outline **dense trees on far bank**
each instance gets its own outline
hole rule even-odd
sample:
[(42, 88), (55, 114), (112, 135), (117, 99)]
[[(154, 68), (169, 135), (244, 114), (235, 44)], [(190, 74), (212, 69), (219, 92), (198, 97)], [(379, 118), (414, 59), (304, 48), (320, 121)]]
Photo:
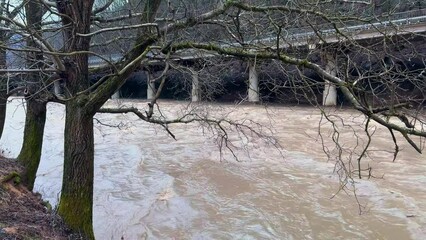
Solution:
[[(268, 66), (263, 75), (279, 74), (286, 81), (276, 81), (273, 77), (266, 85), (270, 91), (280, 91), (306, 98), (311, 104), (322, 109), (321, 100), (312, 97), (315, 92), (336, 88), (351, 107), (365, 116), (366, 139), (371, 137), (369, 127), (372, 122), (384, 126), (393, 140), (396, 157), (399, 150), (396, 135), (400, 135), (421, 154), (424, 147), (426, 122), (424, 110), (425, 82), (424, 74), (426, 50), (414, 43), (424, 41), (426, 32), (419, 31), (412, 33), (402, 27), (389, 21), (394, 16), (413, 17), (426, 15), (419, 11), (401, 14), (395, 12), (396, 8), (379, 1), (313, 1), (305, 0), (265, 2), (261, 1), (215, 0), (193, 1), (138, 0), (121, 1), (103, 0), (48, 1), (26, 0), (19, 6), (2, 1), (0, 21), (0, 68), (6, 69), (6, 52), (25, 57), (26, 67), (21, 69), (24, 79), (27, 114), (23, 146), (18, 158), (26, 168), (25, 182), (32, 189), (40, 157), (47, 101), (61, 102), (66, 106), (64, 168), (63, 182), (58, 211), (68, 225), (89, 239), (94, 239), (92, 223), (94, 152), (93, 117), (97, 112), (118, 113), (134, 113), (144, 121), (161, 125), (170, 133), (168, 126), (176, 123), (203, 122), (216, 127), (223, 141), (227, 141), (224, 125), (239, 124), (225, 119), (212, 119), (195, 114), (190, 110), (180, 119), (164, 119), (157, 111), (157, 100), (170, 71), (186, 72), (188, 76), (205, 76), (196, 80), (219, 89), (220, 71), (207, 71), (213, 65), (223, 64), (220, 55), (227, 61), (233, 58), (245, 61), (251, 70), (263, 65)], [(158, 89), (145, 111), (133, 108), (119, 109), (106, 109), (101, 107), (126, 81), (136, 71), (154, 69), (150, 64), (154, 61), (161, 66), (155, 66), (157, 73), (151, 81), (157, 82)], [(8, 71), (2, 71), (0, 86), (0, 134), (6, 98), (9, 91), (6, 81)], [(350, 179), (353, 173), (362, 178), (361, 161), (369, 147), (368, 143), (363, 150), (353, 154), (357, 166), (345, 172)], [(338, 150), (336, 159), (344, 165), (341, 153), (344, 148), (339, 142), (338, 129), (334, 129), (337, 134), (332, 136)], [(17, 47), (5, 38), (15, 34), (27, 43), (23, 47)], [(198, 60), (180, 63), (177, 56), (189, 56)], [(95, 82), (91, 81), (89, 75), (101, 72), (104, 76)], [(416, 2), (408, 0), (410, 10), (416, 10)], [(95, 60), (103, 63), (94, 68), (89, 63)], [(370, 13), (360, 15), (359, 8), (364, 10)], [(237, 125), (248, 130), (254, 130), (249, 126)], [(14, 19), (19, 13), (22, 19)], [(372, 37), (360, 38), (364, 34)]]

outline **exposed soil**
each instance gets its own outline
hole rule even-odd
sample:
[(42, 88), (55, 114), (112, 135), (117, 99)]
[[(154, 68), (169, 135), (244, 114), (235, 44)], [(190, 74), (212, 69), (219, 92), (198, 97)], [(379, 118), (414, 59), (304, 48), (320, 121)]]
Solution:
[(42, 200), (41, 195), (30, 191), (21, 184), (19, 175), (22, 171), (22, 168), (16, 160), (12, 159), (8, 159), (0, 156), (0, 239), (53, 239), (57, 240), (64, 239), (79, 239), (73, 235), (65, 226), (61, 218), (52, 211), (50, 205)]

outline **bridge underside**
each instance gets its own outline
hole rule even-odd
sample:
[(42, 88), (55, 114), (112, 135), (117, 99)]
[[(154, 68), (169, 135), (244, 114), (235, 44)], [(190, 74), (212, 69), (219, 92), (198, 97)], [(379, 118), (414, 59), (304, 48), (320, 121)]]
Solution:
[[(320, 76), (309, 70), (290, 65), (286, 65), (274, 60), (266, 61), (257, 61), (253, 66), (246, 60), (219, 57), (204, 62), (200, 59), (194, 60), (187, 60), (181, 64), (182, 69), (176, 70), (170, 70), (167, 74), (165, 87), (161, 93), (160, 98), (184, 100), (193, 100), (193, 73), (197, 72), (199, 100), (225, 101), (229, 102), (242, 101), (254, 101), (249, 99), (250, 91), (257, 93), (260, 101), (265, 102), (297, 104), (322, 104), (325, 86), (327, 86)], [(289, 48), (285, 50), (285, 54), (302, 54), (311, 61), (321, 65), (331, 71), (332, 67), (326, 67), (329, 62), (324, 55), (331, 54), (335, 57), (336, 76), (346, 71), (350, 76), (352, 83), (357, 81), (357, 87), (368, 101), (377, 101), (382, 98), (385, 102), (389, 94), (383, 86), (389, 81), (393, 83), (400, 94), (408, 94), (413, 99), (425, 99), (426, 87), (426, 37), (421, 35), (406, 35), (402, 36), (395, 36), (389, 39), (377, 38), (359, 41), (357, 44), (337, 43), (318, 45), (313, 49), (304, 48), (305, 50)], [(147, 75), (146, 71), (150, 71), (154, 79), (163, 70), (163, 66), (156, 65), (134, 73), (120, 90), (120, 98), (126, 98), (147, 99)], [(379, 78), (375, 73), (382, 71), (388, 64), (390, 69), (388, 78)], [(258, 87), (253, 89), (249, 82), (253, 75), (253, 68), (258, 79)], [(345, 100), (337, 88), (337, 104), (345, 104)], [(349, 67), (344, 66), (348, 58), (351, 62)], [(158, 80), (154, 84), (156, 90), (160, 84)], [(369, 46), (364, 52), (362, 46)]]
[[(304, 70), (303, 77), (297, 73), (298, 69), (288, 69), (286, 73), (273, 71), (273, 67), (274, 63), (264, 63), (263, 70), (259, 74), (259, 91), (260, 101), (272, 103), (299, 104), (321, 104), (324, 90), (324, 83), (320, 76), (311, 71)], [(201, 100), (207, 101), (230, 102), (248, 101), (248, 83), (249, 73), (245, 71), (247, 67), (245, 63), (241, 62), (233, 62), (235, 72), (222, 75), (220, 79), (215, 79), (216, 82), (201, 82)], [(165, 87), (161, 93), (160, 98), (164, 99), (191, 100), (191, 77), (186, 74), (178, 72), (172, 72), (166, 79)], [(143, 99), (147, 99), (147, 79), (144, 72), (138, 72), (133, 75), (120, 90), (120, 98)], [(423, 88), (417, 85), (410, 80), (401, 80), (398, 84), (397, 89), (403, 94), (410, 94), (413, 99), (425, 99), (424, 93), (426, 92), (426, 73), (423, 72), (424, 80)], [(426, 66), (418, 59), (413, 59), (410, 71), (421, 75)], [(383, 81), (372, 79), (368, 82), (362, 83), (367, 88), (373, 88), (379, 91)], [(386, 99), (388, 94), (383, 88), (383, 92), (372, 93), (366, 96), (372, 101), (379, 99)], [(337, 89), (337, 104), (347, 104), (339, 89)], [(157, 89), (159, 85), (158, 82), (155, 84)], [(305, 87), (309, 84), (309, 88)]]

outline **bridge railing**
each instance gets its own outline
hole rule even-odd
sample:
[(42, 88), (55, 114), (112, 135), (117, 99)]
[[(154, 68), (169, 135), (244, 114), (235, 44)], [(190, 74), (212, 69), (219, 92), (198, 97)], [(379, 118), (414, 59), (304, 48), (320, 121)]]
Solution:
[[(279, 40), (289, 43), (299, 43), (314, 38), (318, 38), (318, 34), (322, 37), (328, 37), (338, 33), (336, 29), (341, 32), (346, 34), (371, 29), (381, 30), (388, 28), (419, 23), (426, 22), (426, 9), (420, 9), (404, 12), (394, 13), (387, 15), (378, 16), (365, 21), (365, 23), (361, 23), (362, 21), (360, 17), (360, 21), (349, 21), (332, 23), (328, 23), (317, 25), (313, 27), (309, 26), (298, 27), (292, 28), (282, 32)], [(255, 39), (250, 42), (252, 43), (261, 43), (268, 44), (268, 42), (272, 42), (277, 40), (277, 36), (275, 35), (268, 37), (264, 37), (260, 39)]]

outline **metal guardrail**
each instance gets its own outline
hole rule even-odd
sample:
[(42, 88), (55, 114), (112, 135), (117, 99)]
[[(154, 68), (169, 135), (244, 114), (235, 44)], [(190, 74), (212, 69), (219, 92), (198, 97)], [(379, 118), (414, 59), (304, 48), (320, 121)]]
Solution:
[[(338, 31), (345, 33), (352, 33), (371, 29), (382, 30), (386, 28), (395, 27), (405, 25), (411, 25), (419, 23), (426, 22), (426, 9), (420, 9), (411, 11), (398, 13), (385, 16), (380, 16), (374, 20), (370, 20), (368, 23), (360, 24), (360, 21), (356, 22), (355, 21), (349, 22), (335, 23), (338, 30), (330, 23), (315, 26), (314, 28), (310, 27), (302, 27), (290, 29), (286, 31), (286, 36), (282, 37), (282, 41), (290, 43), (295, 43), (314, 38), (318, 38), (318, 34), (322, 37), (328, 37), (334, 34), (338, 34)], [(250, 41), (252, 42), (261, 43), (267, 43), (272, 41), (276, 41), (277, 37), (276, 36), (270, 37)]]
[(403, 12), (397, 12), (387, 16), (382, 16), (381, 19), (384, 20), (395, 20), (409, 18), (417, 17), (422, 16), (426, 16), (426, 9), (416, 9), (418, 10), (414, 10)]

